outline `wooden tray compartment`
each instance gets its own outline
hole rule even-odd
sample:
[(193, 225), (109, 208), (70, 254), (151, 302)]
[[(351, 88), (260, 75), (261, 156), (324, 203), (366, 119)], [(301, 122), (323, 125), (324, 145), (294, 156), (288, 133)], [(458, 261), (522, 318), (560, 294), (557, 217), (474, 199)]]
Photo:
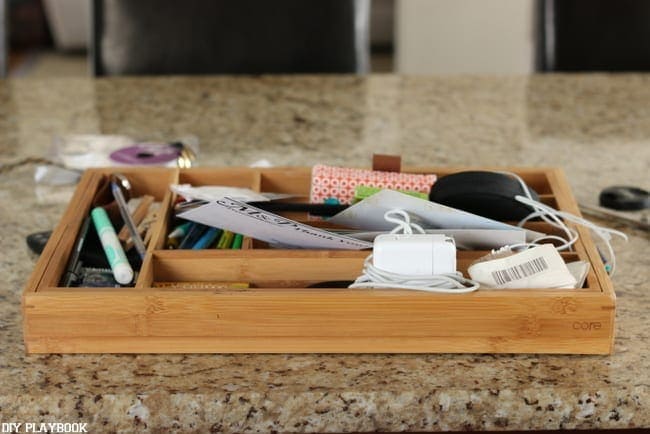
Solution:
[[(165, 212), (154, 227), (155, 232), (135, 288), (57, 288), (83, 217), (87, 214), (100, 175), (111, 170), (88, 170), (82, 179), (71, 205), (55, 231), (23, 293), (25, 349), (31, 353), (89, 353), (122, 352), (140, 353), (229, 352), (416, 352), (567, 353), (606, 354), (612, 351), (616, 298), (597, 251), (587, 231), (577, 228), (581, 236), (573, 252), (563, 253), (564, 261), (585, 260), (592, 264), (585, 287), (577, 290), (485, 290), (463, 295), (449, 295), (399, 290), (322, 289), (306, 288), (314, 282), (355, 279), (369, 251), (276, 250), (249, 245), (247, 250), (163, 250), (170, 220), (173, 195), (167, 190), (168, 183), (222, 184), (303, 195), (308, 200), (310, 168), (249, 169), (245, 168), (176, 170), (136, 168), (122, 171), (141, 189), (162, 201)], [(579, 213), (562, 172), (556, 169), (512, 169), (540, 194), (542, 201), (573, 213)], [(155, 288), (156, 282), (207, 282), (250, 282), (249, 289), (229, 288), (210, 289), (173, 287)], [(464, 272), (469, 263), (487, 252), (458, 252), (459, 269)], [(470, 168), (432, 168), (407, 170), (443, 175)], [(306, 214), (288, 215), (309, 222)]]

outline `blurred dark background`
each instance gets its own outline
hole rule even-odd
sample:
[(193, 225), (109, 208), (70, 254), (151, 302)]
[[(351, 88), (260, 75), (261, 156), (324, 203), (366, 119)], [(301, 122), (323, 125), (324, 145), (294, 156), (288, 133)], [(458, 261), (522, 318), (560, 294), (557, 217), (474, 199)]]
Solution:
[(146, 74), (373, 73), (391, 72), (427, 74), (431, 73), (518, 74), (558, 71), (647, 71), (650, 67), (650, 2), (643, 0), (395, 0), (279, 0), (271, 2), (260, 0), (190, 0), (182, 2), (167, 0), (0, 0), (0, 74), (11, 77)]

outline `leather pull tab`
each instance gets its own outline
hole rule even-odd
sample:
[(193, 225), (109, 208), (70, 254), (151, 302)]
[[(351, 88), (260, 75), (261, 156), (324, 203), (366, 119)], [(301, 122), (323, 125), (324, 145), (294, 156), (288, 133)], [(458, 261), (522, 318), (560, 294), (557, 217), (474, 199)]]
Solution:
[(372, 169), (376, 171), (395, 172), (401, 172), (401, 158), (400, 156), (380, 154), (373, 154)]

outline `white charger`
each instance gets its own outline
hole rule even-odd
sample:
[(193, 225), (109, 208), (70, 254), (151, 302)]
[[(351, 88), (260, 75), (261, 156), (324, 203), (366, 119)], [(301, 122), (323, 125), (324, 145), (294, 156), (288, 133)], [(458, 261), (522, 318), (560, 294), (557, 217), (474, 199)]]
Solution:
[(456, 247), (453, 238), (440, 234), (383, 234), (375, 237), (373, 249), (373, 265), (377, 268), (384, 271), (408, 275), (427, 276), (452, 273), (456, 273)]
[[(349, 288), (404, 289), (440, 293), (462, 294), (477, 290), (479, 286), (476, 282), (465, 278), (456, 269), (456, 247), (453, 238), (440, 234), (426, 234), (423, 228), (411, 222), (409, 214), (399, 208), (385, 212), (384, 219), (397, 225), (393, 232), (377, 236), (374, 241), (373, 254), (369, 255), (364, 262), (363, 274), (357, 278)], [(413, 234), (413, 229), (417, 230), (420, 234)], [(405, 234), (397, 234), (401, 229)]]

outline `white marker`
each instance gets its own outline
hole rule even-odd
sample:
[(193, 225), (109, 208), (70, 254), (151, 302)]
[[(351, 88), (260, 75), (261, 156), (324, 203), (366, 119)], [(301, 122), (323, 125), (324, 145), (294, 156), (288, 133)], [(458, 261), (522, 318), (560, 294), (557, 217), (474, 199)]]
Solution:
[(133, 279), (134, 273), (128, 261), (118, 238), (105, 210), (101, 207), (97, 207), (92, 210), (91, 215), (94, 224), (115, 279), (119, 283), (124, 285), (130, 283)]

